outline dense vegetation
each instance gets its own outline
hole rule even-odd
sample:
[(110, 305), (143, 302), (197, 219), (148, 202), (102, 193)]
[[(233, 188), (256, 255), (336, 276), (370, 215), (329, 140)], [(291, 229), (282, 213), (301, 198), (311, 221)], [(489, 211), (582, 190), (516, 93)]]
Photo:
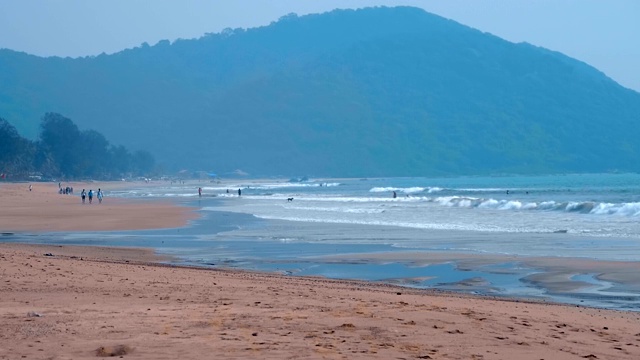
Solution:
[(622, 87), (589, 65), (555, 52), (523, 43), (515, 44), (414, 8), (401, 7), (335, 11), (320, 15), (288, 16), (264, 28), (230, 30), (193, 40), (164, 41), (110, 55), (74, 59), (42, 58), (5, 50), (0, 51), (0, 115), (20, 121), (15, 124), (21, 133), (33, 138), (37, 132), (36, 116), (51, 108), (75, 119), (82, 127), (99, 129), (108, 137), (135, 149), (147, 149), (172, 169), (210, 170), (223, 174), (239, 168), (253, 175), (397, 176), (448, 174), (640, 171), (640, 126), (640, 94)]
[(16, 180), (32, 178), (59, 179), (112, 179), (135, 175), (148, 175), (154, 170), (155, 161), (150, 153), (143, 151), (138, 151), (132, 154), (123, 146), (110, 145), (102, 134), (93, 130), (80, 131), (76, 125), (69, 119), (55, 113), (48, 113), (42, 118), (40, 135), (38, 141), (31, 141), (20, 136), (14, 126), (4, 119), (0, 118), (0, 174), (4, 174), (3, 178)]

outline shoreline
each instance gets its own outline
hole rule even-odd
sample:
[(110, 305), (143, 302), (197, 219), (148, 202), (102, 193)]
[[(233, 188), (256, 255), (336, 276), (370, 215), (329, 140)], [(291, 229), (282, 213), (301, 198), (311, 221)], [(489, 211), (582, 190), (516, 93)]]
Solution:
[(369, 282), (306, 277), (295, 277), (246, 271), (178, 267), (164, 264), (151, 250), (44, 245), (0, 244), (0, 264), (3, 295), (0, 299), (0, 359), (26, 358), (94, 358), (100, 348), (106, 351), (124, 350), (124, 356), (141, 359), (222, 357), (227, 358), (393, 358), (402, 357), (444, 359), (472, 358), (483, 359), (580, 359), (637, 359), (640, 355), (640, 315), (636, 313), (511, 299), (501, 299), (407, 288)]
[[(405, 252), (386, 246), (370, 246), (342, 245), (334, 250), (332, 245), (254, 241), (264, 234), (270, 234), (269, 227), (275, 224), (286, 236), (306, 238), (307, 234), (340, 234), (357, 237), (368, 233), (364, 225), (319, 227), (314, 224), (287, 223), (256, 219), (249, 215), (227, 211), (209, 196), (198, 200), (195, 190), (201, 183), (186, 183), (185, 189), (194, 188), (193, 196), (164, 201), (145, 197), (125, 199), (108, 197), (109, 207), (103, 204), (81, 205), (78, 196), (52, 194), (56, 184), (49, 183), (39, 184), (28, 195), (28, 183), (14, 184), (8, 189), (0, 185), (0, 200), (6, 199), (7, 194), (17, 194), (29, 201), (14, 206), (22, 206), (30, 212), (43, 211), (42, 200), (52, 203), (44, 210), (69, 217), (69, 210), (82, 211), (77, 222), (63, 222), (72, 229), (62, 229), (58, 223), (54, 232), (16, 233), (5, 231), (1, 224), (8, 219), (0, 217), (0, 238), (1, 242), (148, 248), (175, 258), (172, 263), (209, 268), (225, 268), (337, 279), (357, 279), (374, 283), (386, 283), (411, 288), (451, 291), (462, 294), (478, 294), (509, 299), (532, 299), (599, 308), (638, 311), (637, 301), (640, 297), (640, 281), (636, 276), (639, 262), (536, 256), (460, 253), (449, 251), (416, 250)], [(127, 191), (132, 188), (164, 187), (170, 184), (113, 182), (109, 183), (73, 183), (74, 188), (101, 187), (116, 192)], [(28, 230), (47, 224), (36, 222), (32, 216), (24, 218)], [(412, 230), (392, 228), (392, 233), (400, 237), (408, 235)], [(420, 237), (435, 238), (443, 235), (438, 232), (420, 233)], [(114, 205), (118, 211), (97, 213)], [(260, 254), (280, 254), (277, 258), (264, 257)], [(207, 245), (199, 241), (205, 238), (214, 240)], [(100, 215), (100, 222), (91, 220), (94, 215)], [(98, 228), (106, 223), (109, 229)], [(186, 213), (190, 220), (183, 220)]]

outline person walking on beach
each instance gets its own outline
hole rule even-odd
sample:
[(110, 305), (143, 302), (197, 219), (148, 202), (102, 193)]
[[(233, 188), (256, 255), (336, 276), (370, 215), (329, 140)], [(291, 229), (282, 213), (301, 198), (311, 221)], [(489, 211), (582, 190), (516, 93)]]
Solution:
[(99, 188), (97, 192), (97, 197), (100, 204), (102, 203), (103, 195), (103, 194), (100, 188)]
[(85, 203), (86, 193), (84, 188), (81, 193), (81, 197), (83, 205)]
[(92, 203), (93, 195), (93, 191), (90, 189), (88, 193), (89, 202), (90, 204)]
[(202, 188), (200, 187), (199, 186), (198, 191), (199, 197), (203, 196), (202, 195)]

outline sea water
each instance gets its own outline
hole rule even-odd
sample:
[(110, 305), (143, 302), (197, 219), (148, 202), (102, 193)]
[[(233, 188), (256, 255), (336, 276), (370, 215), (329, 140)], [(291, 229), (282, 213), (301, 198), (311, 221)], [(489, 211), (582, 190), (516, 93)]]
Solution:
[[(259, 218), (310, 223), (378, 225), (427, 230), (450, 230), (486, 233), (527, 233), (531, 234), (564, 233), (583, 235), (583, 239), (607, 238), (640, 240), (640, 174), (589, 174), (585, 175), (425, 178), (325, 179), (300, 182), (276, 181), (241, 181), (219, 185), (214, 182), (202, 188), (205, 195), (230, 199), (222, 206), (225, 210), (250, 214)], [(134, 189), (124, 192), (112, 192), (112, 196), (133, 197), (197, 197), (197, 191), (190, 186), (174, 186)], [(219, 210), (221, 205), (217, 205), (204, 210)], [(239, 188), (242, 196), (236, 195)]]
[[(472, 292), (506, 296), (550, 298), (557, 301), (632, 310), (640, 310), (640, 292), (597, 279), (597, 273), (575, 274), (572, 279), (586, 285), (580, 290), (569, 293), (555, 293), (525, 280), (540, 270), (509, 262), (480, 265), (472, 269), (463, 269), (454, 262), (418, 263), (414, 261), (389, 260), (372, 255), (397, 252), (430, 253), (462, 253), (480, 255), (508, 255), (542, 257), (578, 257), (597, 260), (620, 261), (640, 261), (640, 174), (586, 174), (581, 175), (420, 178), (389, 178), (282, 180), (216, 180), (138, 187), (120, 191), (105, 191), (107, 197), (182, 199), (199, 208), (202, 216), (188, 228), (153, 231), (111, 233), (102, 235), (77, 233), (58, 236), (56, 242), (120, 246), (147, 246), (178, 257), (183, 263), (201, 266), (220, 266), (278, 272), (293, 275), (309, 275), (388, 282), (408, 286)], [(198, 187), (202, 187), (203, 197), (198, 196)]]

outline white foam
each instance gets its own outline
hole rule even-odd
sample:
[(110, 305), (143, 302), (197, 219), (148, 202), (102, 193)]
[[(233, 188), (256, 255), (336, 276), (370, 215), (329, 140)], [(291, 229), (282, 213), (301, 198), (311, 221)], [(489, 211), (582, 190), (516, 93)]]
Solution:
[(420, 223), (401, 221), (384, 220), (362, 219), (352, 219), (320, 218), (278, 215), (269, 215), (262, 214), (254, 216), (260, 218), (270, 220), (279, 220), (299, 222), (324, 223), (343, 224), (368, 225), (381, 226), (388, 226), (435, 230), (453, 230), (468, 231), (489, 232), (532, 233), (538, 233), (542, 230), (527, 228), (504, 228), (486, 224), (466, 224), (444, 223)]
[(589, 212), (593, 214), (606, 215), (633, 216), (640, 216), (640, 202), (636, 202), (634, 203), (613, 204), (611, 203), (599, 203)]
[[(350, 203), (348, 202), (359, 203), (367, 203), (369, 202), (374, 203), (397, 202), (410, 202), (427, 201), (431, 199), (424, 197), (400, 197), (394, 198), (390, 197), (356, 197), (326, 196), (314, 196), (303, 195), (295, 197), (294, 201), (308, 201), (329, 202)], [(281, 199), (285, 200), (289, 197), (285, 194), (273, 194), (271, 195), (248, 195), (243, 197), (248, 199), (265, 200)]]
[(256, 185), (244, 185), (243, 188), (247, 189), (268, 190), (288, 188), (304, 188), (327, 187), (333, 187), (341, 185), (341, 183), (334, 183), (271, 183)]
[(286, 209), (288, 210), (309, 211), (332, 212), (344, 213), (365, 214), (379, 214), (385, 212), (385, 209), (362, 208), (333, 207), (311, 207), (291, 206), (287, 206)]
[(423, 192), (431, 193), (441, 191), (444, 189), (437, 187), (410, 187), (406, 188), (392, 187), (373, 187), (368, 191), (374, 193), (391, 192), (395, 191), (396, 192), (400, 192), (406, 194), (413, 194)]

